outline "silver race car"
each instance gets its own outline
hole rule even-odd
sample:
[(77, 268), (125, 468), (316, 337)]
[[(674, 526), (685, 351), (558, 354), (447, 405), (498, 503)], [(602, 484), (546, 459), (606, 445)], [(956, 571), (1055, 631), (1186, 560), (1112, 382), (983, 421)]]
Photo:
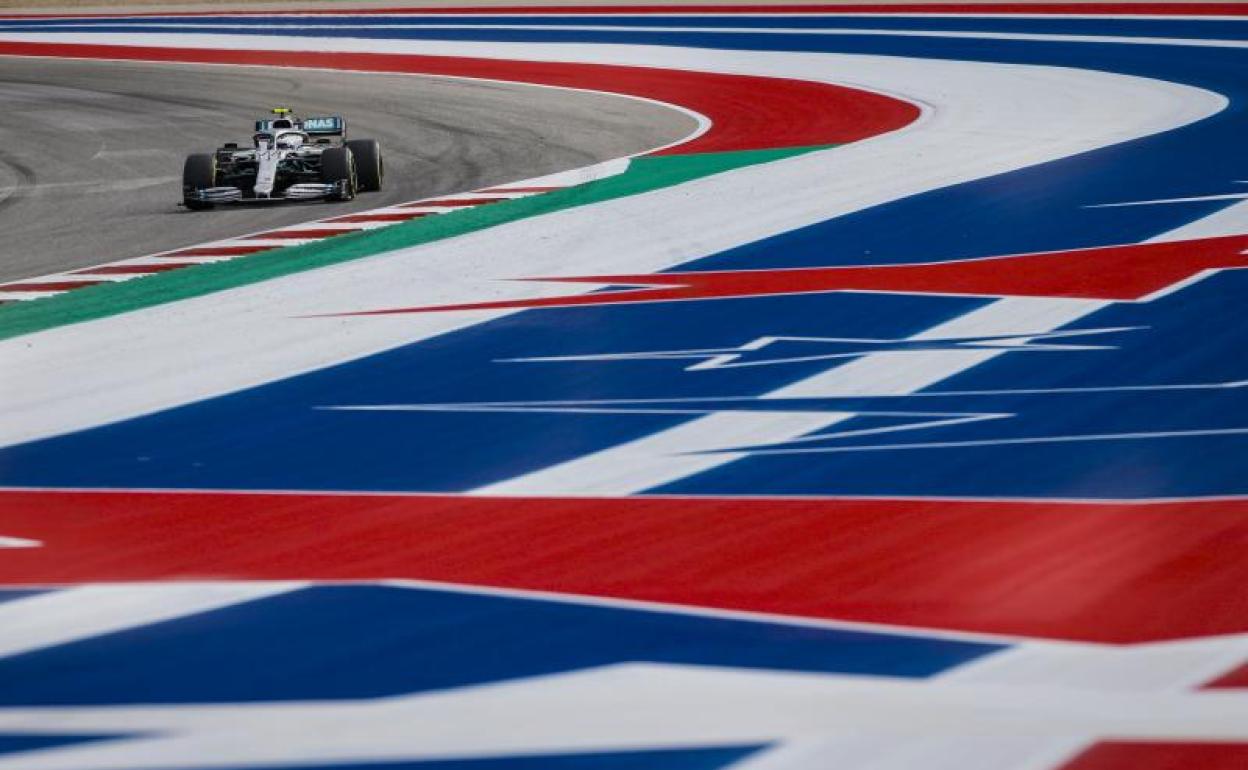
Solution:
[(384, 168), (378, 141), (370, 139), (346, 140), (346, 124), (341, 116), (298, 118), (287, 108), (274, 108), (272, 118), (257, 120), (251, 149), (229, 142), (213, 153), (191, 154), (185, 161), (183, 173), (183, 202), (187, 208), (197, 210), (209, 209), (218, 203), (257, 202), (279, 200), (310, 200), (349, 201), (359, 192), (381, 190)]

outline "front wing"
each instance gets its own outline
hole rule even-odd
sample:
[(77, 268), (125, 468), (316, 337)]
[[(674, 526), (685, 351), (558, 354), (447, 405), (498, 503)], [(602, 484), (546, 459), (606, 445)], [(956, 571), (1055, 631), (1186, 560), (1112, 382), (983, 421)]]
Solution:
[(304, 183), (294, 184), (269, 197), (244, 197), (243, 190), (237, 187), (225, 186), (202, 188), (189, 192), (186, 197), (191, 200), (207, 203), (246, 203), (287, 200), (311, 200), (343, 198), (347, 197), (346, 180), (341, 180), (333, 183)]

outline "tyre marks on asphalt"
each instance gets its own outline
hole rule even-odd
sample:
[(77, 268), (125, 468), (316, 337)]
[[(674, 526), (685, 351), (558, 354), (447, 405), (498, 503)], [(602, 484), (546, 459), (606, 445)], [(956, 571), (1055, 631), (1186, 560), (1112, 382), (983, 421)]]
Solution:
[(27, 190), (34, 186), (37, 178), (34, 170), (6, 153), (0, 152), (0, 172), (8, 171), (0, 174), (0, 210), (14, 202)]

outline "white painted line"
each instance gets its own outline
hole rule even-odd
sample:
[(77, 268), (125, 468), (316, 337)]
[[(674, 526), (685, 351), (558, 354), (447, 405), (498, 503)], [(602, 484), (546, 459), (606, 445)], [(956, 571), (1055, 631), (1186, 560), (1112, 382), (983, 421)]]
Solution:
[(7, 290), (15, 292), (19, 291), (16, 287), (29, 284), (55, 283), (72, 282), (90, 283), (127, 280), (129, 276), (100, 275), (88, 275), (83, 273), (73, 272), (71, 273), (59, 273), (33, 278), (20, 279), (4, 282), (3, 286)]
[(1126, 207), (1181, 203), (1248, 199), (1248, 193), (1226, 194), (1186, 197), (1121, 202), (1089, 205), (1085, 208), (1103, 208)]
[(278, 248), (288, 246), (302, 245), (323, 240), (321, 237), (312, 237), (308, 238), (251, 238), (233, 243), (232, 245), (239, 245), (264, 246), (272, 248)]
[[(501, 201), (529, 197), (533, 193), (519, 192), (471, 192), (455, 193), (433, 197), (425, 200), (447, 201), (468, 200), (478, 200)], [(489, 188), (493, 190), (496, 188)]]
[(290, 232), (309, 229), (321, 230), (325, 229), (349, 231), (353, 229), (359, 229), (364, 226), (358, 223), (342, 222), (333, 221), (344, 216), (350, 216), (372, 212), (364, 211), (362, 212), (337, 212), (321, 219), (297, 223), (271, 229), (263, 232)]
[(30, 292), (12, 292), (0, 291), (0, 302), (28, 301), (56, 295), (64, 292), (54, 291)]
[(8, 536), (0, 536), (0, 549), (20, 549), (41, 547), (43, 543), (37, 540)]
[(1179, 240), (1215, 237), (1223, 235), (1248, 233), (1248, 200), (1229, 206), (1167, 233), (1164, 237), (1171, 240)]
[(170, 257), (160, 261), (159, 264), (185, 264), (189, 266), (200, 264), (211, 264), (232, 261), (249, 255), (217, 255), (215, 256), (175, 257)]
[[(395, 222), (383, 221), (336, 222), (328, 221), (322, 221), (308, 224), (313, 225), (318, 229), (340, 229), (345, 233), (381, 229), (398, 223)], [(343, 216), (363, 216), (359, 214), (348, 214)]]
[[(87, 271), (107, 269), (118, 267), (139, 267), (153, 265), (173, 264), (183, 262), (190, 263), (191, 258), (179, 258), (169, 259), (159, 255), (152, 255), (125, 259), (87, 268), (76, 269), (73, 273), (62, 274), (67, 276), (72, 275), (94, 278), (98, 275)], [(105, 273), (97, 277), (103, 277), (109, 274)]]
[(498, 186), (489, 189), (501, 189), (509, 187), (570, 187), (612, 177), (626, 172), (631, 164), (631, 158), (620, 158), (580, 168)]
[(405, 206), (402, 210), (411, 213), (421, 213), (433, 215), (438, 215), (475, 208), (477, 206), (468, 204), (460, 206), (436, 206), (422, 205), (416, 203)]

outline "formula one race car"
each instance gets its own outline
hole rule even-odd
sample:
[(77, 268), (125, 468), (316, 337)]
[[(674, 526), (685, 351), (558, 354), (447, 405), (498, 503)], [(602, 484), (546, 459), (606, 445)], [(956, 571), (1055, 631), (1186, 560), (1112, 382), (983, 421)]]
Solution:
[(213, 153), (192, 154), (186, 158), (183, 173), (183, 202), (187, 208), (196, 210), (209, 209), (218, 203), (254, 202), (276, 200), (307, 200), (350, 201), (360, 192), (381, 190), (384, 170), (380, 148), (377, 140), (365, 139), (346, 140), (346, 124), (341, 116), (298, 118), (287, 108), (274, 108), (274, 118), (256, 120), (252, 148), (241, 148), (235, 143), (227, 143)]

